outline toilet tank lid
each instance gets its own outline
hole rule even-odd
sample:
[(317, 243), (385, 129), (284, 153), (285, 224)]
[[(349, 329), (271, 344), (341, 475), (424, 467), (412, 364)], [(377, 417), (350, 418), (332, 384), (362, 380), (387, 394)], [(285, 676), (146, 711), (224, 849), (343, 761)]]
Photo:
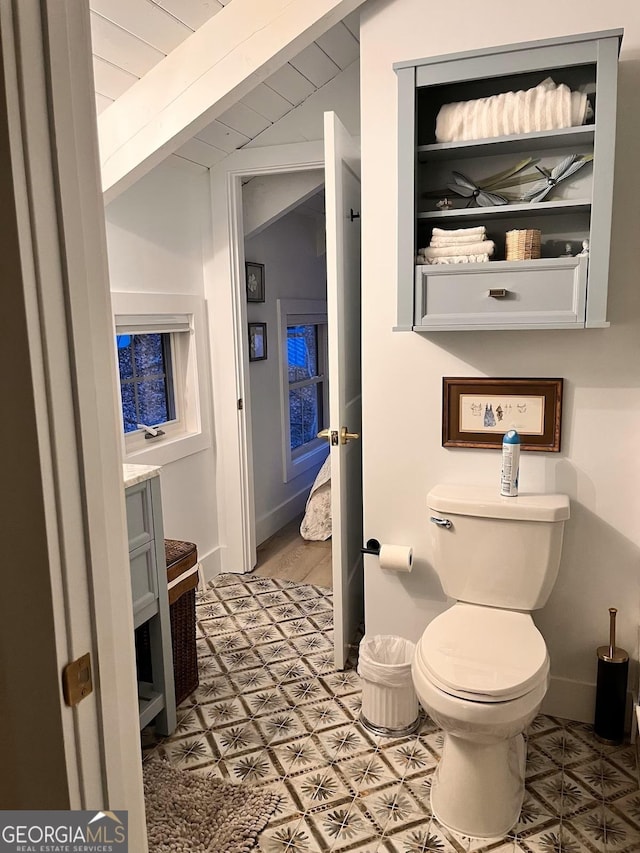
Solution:
[(496, 488), (463, 484), (440, 484), (432, 488), (427, 497), (427, 505), (432, 510), (445, 513), (493, 518), (513, 519), (548, 522), (566, 521), (570, 516), (569, 496), (562, 494), (540, 494), (526, 493), (513, 497), (501, 496)]

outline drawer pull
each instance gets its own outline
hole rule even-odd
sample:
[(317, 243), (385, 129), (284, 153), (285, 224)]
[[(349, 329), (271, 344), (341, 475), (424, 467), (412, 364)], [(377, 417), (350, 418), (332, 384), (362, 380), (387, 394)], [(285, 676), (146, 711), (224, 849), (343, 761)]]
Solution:
[(508, 294), (508, 290), (504, 288), (498, 288), (494, 289), (490, 289), (487, 296), (494, 298), (505, 298)]

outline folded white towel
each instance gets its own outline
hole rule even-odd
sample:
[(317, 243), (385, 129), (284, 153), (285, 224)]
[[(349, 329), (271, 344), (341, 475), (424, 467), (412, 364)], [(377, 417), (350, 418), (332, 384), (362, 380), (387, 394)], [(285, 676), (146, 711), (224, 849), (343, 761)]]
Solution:
[(487, 235), (483, 234), (482, 235), (458, 236), (441, 237), (433, 236), (430, 241), (430, 247), (462, 246), (483, 241)]
[(473, 255), (462, 255), (446, 257), (432, 258), (427, 259), (423, 262), (427, 265), (460, 264), (488, 262), (490, 257), (488, 253), (483, 254)]
[(440, 108), (436, 121), (436, 141), (444, 142), (486, 138), (582, 125), (586, 120), (588, 101), (586, 94), (581, 92), (573, 92), (564, 84), (556, 85), (550, 77), (537, 86), (525, 91), (509, 92), (470, 101), (445, 104)]
[(435, 248), (428, 247), (423, 249), (421, 253), (426, 260), (434, 258), (484, 254), (492, 255), (494, 250), (494, 241), (481, 241), (475, 243), (449, 247)]
[(432, 236), (437, 237), (448, 237), (471, 236), (477, 236), (483, 239), (486, 232), (486, 226), (477, 226), (477, 227), (450, 229), (446, 229), (435, 227), (432, 230)]

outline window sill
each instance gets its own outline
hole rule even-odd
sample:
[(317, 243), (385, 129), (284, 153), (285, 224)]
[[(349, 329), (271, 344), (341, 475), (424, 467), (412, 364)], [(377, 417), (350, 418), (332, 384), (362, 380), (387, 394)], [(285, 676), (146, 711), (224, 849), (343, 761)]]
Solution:
[(204, 432), (200, 433), (168, 435), (159, 439), (146, 441), (147, 446), (124, 449), (124, 461), (128, 463), (163, 465), (170, 463), (194, 454), (211, 447), (210, 436)]
[(284, 482), (289, 482), (301, 474), (313, 467), (322, 465), (328, 454), (329, 448), (325, 440), (317, 440), (306, 452), (295, 458), (289, 461), (286, 467)]

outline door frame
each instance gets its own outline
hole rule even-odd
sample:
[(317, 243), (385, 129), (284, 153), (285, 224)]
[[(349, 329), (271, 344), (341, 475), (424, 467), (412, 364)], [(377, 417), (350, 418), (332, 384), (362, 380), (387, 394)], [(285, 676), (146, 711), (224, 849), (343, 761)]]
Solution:
[[(13, 596), (7, 593), (0, 608), (5, 627), (16, 627), (11, 659), (2, 674), (13, 689), (4, 697), (14, 738), (37, 727), (38, 715), (46, 714), (51, 737), (48, 751), (59, 757), (56, 779), (39, 780), (42, 745), (36, 738), (23, 737), (5, 765), (14, 800), (22, 808), (47, 808), (46, 803), (66, 803), (71, 809), (128, 809), (131, 849), (146, 851), (146, 842), (129, 568), (121, 461), (121, 438), (106, 253), (106, 241), (91, 66), (89, 9), (75, 0), (0, 0), (0, 33), (6, 107), (1, 154), (6, 184), (12, 185), (6, 196), (5, 256), (14, 264), (12, 286), (20, 298), (9, 338), (29, 352), (25, 365), (7, 364), (25, 384), (37, 431), (24, 430), (23, 453), (29, 453), (30, 491), (10, 509), (8, 519), (24, 505), (31, 509), (32, 536), (41, 543), (38, 565), (22, 565), (19, 536), (7, 541), (6, 563), (14, 567)], [(66, 664), (86, 652), (91, 652), (94, 692), (73, 708), (64, 703), (60, 673)], [(48, 636), (37, 651), (19, 639), (35, 625)], [(30, 598), (27, 612), (19, 607), (23, 596)]]
[(255, 515), (249, 366), (245, 332), (247, 319), (245, 287), (244, 227), (242, 201), (242, 178), (324, 169), (323, 141), (267, 147), (237, 150), (211, 169), (210, 182), (212, 213), (212, 252), (205, 266), (204, 285), (208, 311), (214, 406), (217, 442), (217, 476), (216, 485), (221, 545), (220, 568), (222, 572), (249, 573), (256, 565)]

